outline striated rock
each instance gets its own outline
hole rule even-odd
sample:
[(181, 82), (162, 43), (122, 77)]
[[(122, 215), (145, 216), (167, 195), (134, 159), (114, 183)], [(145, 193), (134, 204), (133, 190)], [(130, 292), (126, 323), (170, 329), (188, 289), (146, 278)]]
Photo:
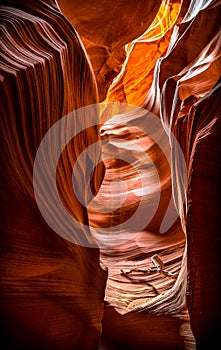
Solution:
[[(168, 270), (173, 273), (179, 273), (181, 265), (185, 243), (185, 237), (176, 214), (173, 221), (171, 212), (168, 217), (170, 224), (165, 231), (161, 232), (161, 226), (171, 199), (171, 183), (170, 168), (167, 157), (170, 150), (168, 138), (162, 128), (157, 130), (156, 135), (148, 136), (142, 130), (142, 120), (149, 115), (137, 117), (139, 110), (135, 110), (131, 115), (131, 123), (127, 126), (123, 126), (124, 120), (129, 121), (129, 114), (118, 115), (117, 120), (111, 119), (102, 124), (101, 132), (102, 138), (107, 141), (103, 147), (103, 157), (106, 168), (106, 174), (96, 200), (107, 201), (108, 205), (114, 208), (108, 212), (104, 211), (98, 215), (89, 209), (89, 217), (93, 232), (102, 243), (100, 243), (102, 260), (109, 270), (105, 300), (115, 307), (118, 312), (124, 313), (138, 305), (154, 298), (159, 295), (164, 294), (173, 287), (175, 280), (158, 273), (143, 274), (138, 271), (130, 275), (122, 274), (122, 270), (127, 271), (134, 268), (143, 269), (152, 267), (151, 256), (158, 253), (166, 265)], [(133, 216), (137, 215), (141, 226), (136, 222), (129, 225), (127, 233), (123, 223)], [(183, 301), (179, 299), (177, 305), (173, 304), (173, 311), (179, 308)], [(111, 227), (113, 231), (106, 234), (102, 227)], [(156, 129), (161, 127), (158, 117), (153, 117), (152, 124), (156, 118), (158, 123)], [(115, 234), (114, 228), (117, 224), (119, 228)], [(155, 313), (158, 308), (155, 304)], [(174, 208), (170, 211), (176, 213)], [(135, 114), (137, 119), (133, 120)]]
[(144, 34), (135, 39), (126, 46), (127, 58), (121, 71), (121, 72), (112, 84), (108, 92), (106, 101), (119, 101), (136, 105), (141, 106), (144, 102), (147, 93), (152, 83), (154, 75), (154, 68), (157, 60), (165, 55), (169, 44), (173, 26), (176, 22), (180, 21), (180, 11), (181, 1), (176, 2), (172, 1), (164, 2), (163, 0), (155, 18)]
[[(219, 216), (220, 200), (218, 180), (220, 172), (220, 167), (216, 160), (220, 158), (220, 149), (218, 139), (220, 132), (220, 92), (218, 82), (221, 71), (220, 48), (220, 27), (219, 23), (220, 11), (220, 5), (218, 1), (213, 1), (197, 6), (196, 2), (191, 3), (186, 15), (180, 24), (174, 28), (168, 51), (165, 58), (158, 60), (155, 71), (155, 80), (146, 98), (146, 106), (157, 113), (161, 110), (160, 114), (164, 125), (169, 135), (175, 135), (181, 146), (186, 160), (188, 172), (187, 204), (185, 208), (177, 202), (184, 230), (187, 236), (188, 294), (187, 300), (193, 332), (199, 349), (209, 348), (219, 340), (220, 336), (217, 328), (220, 313), (219, 288), (220, 262), (219, 252), (220, 242), (219, 234), (220, 228)], [(173, 146), (174, 164), (172, 170), (173, 184), (177, 191), (177, 197), (182, 193), (185, 187), (180, 166), (180, 161), (176, 154), (177, 150)]]
[[(217, 213), (220, 207), (218, 179), (221, 169), (215, 160), (220, 158), (220, 149), (218, 145), (218, 138), (220, 134), (220, 103), (220, 94), (218, 87), (214, 87), (219, 79), (221, 70), (220, 59), (220, 28), (219, 24), (220, 10), (220, 5), (218, 1), (198, 4), (194, 2), (189, 3), (184, 1), (170, 39), (169, 46), (165, 55), (156, 62), (152, 86), (147, 94), (143, 106), (159, 115), (170, 138), (175, 135), (183, 151), (187, 164), (188, 182), (184, 182), (183, 171), (174, 143), (172, 149), (172, 156), (174, 160), (172, 168), (172, 178), (174, 198), (180, 214), (183, 229), (187, 237), (187, 254), (188, 280), (187, 299), (192, 327), (198, 348), (208, 348), (220, 338), (217, 329), (220, 304), (218, 296), (220, 292), (218, 285), (220, 270), (219, 246), (220, 242), (218, 233), (220, 226)], [(106, 299), (118, 308), (128, 299), (136, 298), (132, 291), (136, 290), (129, 280), (126, 288), (120, 280), (119, 267), (131, 269), (137, 256), (141, 256), (142, 248), (133, 242), (130, 246), (117, 247), (116, 251), (112, 250), (102, 253), (102, 258), (110, 268), (106, 292)], [(137, 61), (135, 56), (136, 46), (132, 44), (128, 48), (126, 63), (108, 93), (107, 101), (122, 101), (140, 105), (145, 96), (144, 79), (136, 70), (139, 66), (139, 60), (142, 60), (144, 69), (148, 70), (151, 64), (140, 55), (141, 51), (137, 50)], [(133, 310), (152, 310), (148, 305), (148, 298), (142, 300), (142, 294), (136, 292), (139, 299), (130, 304)], [(164, 313), (173, 307), (178, 290), (171, 288), (170, 298), (162, 302)], [(186, 206), (180, 201), (180, 194), (186, 195)], [(158, 301), (154, 304), (153, 313), (157, 312), (159, 305)], [(181, 284), (185, 282), (187, 275), (183, 272)], [(182, 264), (186, 266), (186, 255), (185, 251)], [(151, 242), (147, 240), (145, 244), (147, 251)], [(129, 137), (133, 140), (133, 131), (129, 131)], [(148, 265), (148, 261), (144, 261), (142, 268)], [(110, 180), (106, 177), (102, 186)], [(114, 167), (106, 163), (107, 169)], [(214, 181), (208, 183), (210, 176)], [(116, 136), (119, 131), (116, 125)], [(206, 31), (201, 32), (206, 25)], [(140, 278), (140, 272), (135, 276)], [(132, 263), (128, 261), (132, 258)]]
[[(20, 349), (97, 349), (101, 330), (106, 272), (102, 270), (99, 264), (99, 250), (95, 248), (87, 248), (70, 242), (62, 238), (47, 225), (38, 209), (33, 190), (33, 164), (38, 147), (45, 133), (61, 118), (73, 110), (98, 101), (96, 84), (86, 55), (79, 37), (61, 13), (54, 1), (6, 1), (1, 7), (1, 132), (1, 198), (2, 208), (1, 243), (1, 320), (5, 347)], [(85, 147), (99, 140), (98, 127), (96, 125), (69, 143), (62, 153), (57, 172), (58, 187), (62, 194), (62, 200), (73, 217), (87, 225), (88, 220), (87, 210), (71, 194), (72, 183), (71, 174), (75, 160)], [(39, 177), (45, 204), (51, 211), (52, 218), (55, 222), (59, 221), (61, 229), (67, 225), (53, 203), (53, 196), (48, 195), (47, 190), (44, 186), (43, 177)], [(104, 173), (102, 162), (90, 180), (95, 192), (99, 189)], [(53, 148), (46, 161), (49, 165), (53, 152)], [(87, 186), (81, 189), (87, 196)], [(100, 148), (95, 156), (100, 159)], [(57, 138), (55, 146), (61, 141)], [(78, 234), (71, 230), (72, 235)], [(84, 175), (85, 169), (81, 169)]]
[[(220, 291), (219, 281), (220, 271), (220, 224), (219, 220), (220, 204), (219, 182), (220, 174), (220, 75), (221, 71), (220, 50), (220, 2), (215, 0), (205, 1), (110, 1), (57, 1), (9, 1), (2, 1), (1, 12), (2, 47), (1, 62), (1, 139), (3, 143), (1, 154), (2, 171), (1, 198), (3, 210), (1, 242), (1, 309), (4, 337), (8, 345), (15, 348), (58, 349), (136, 349), (213, 349), (219, 339)], [(56, 140), (51, 136), (49, 148), (33, 171), (34, 161), (41, 142), (46, 134), (60, 120), (63, 132)], [(71, 113), (73, 123), (66, 122), (65, 115), (79, 108), (96, 103), (98, 100), (108, 102), (93, 108), (89, 114), (83, 109), (78, 115)], [(54, 231), (45, 222), (36, 203), (36, 195), (43, 202), (43, 210), (51, 220)], [(60, 147), (61, 151), (56, 168), (56, 181), (53, 182), (53, 154)], [(97, 146), (96, 151), (85, 158), (80, 155), (95, 142)], [(140, 203), (142, 209), (134, 224), (126, 228), (122, 225), (140, 211)], [(81, 231), (76, 230), (69, 217), (84, 225)], [(144, 127), (149, 123), (158, 127), (149, 135)], [(78, 175), (72, 176), (74, 164), (79, 162)], [(88, 117), (94, 120), (91, 128), (84, 127)], [(70, 133), (83, 129), (74, 139), (69, 140)], [(100, 263), (108, 268), (108, 273), (101, 268)], [(161, 231), (164, 222), (171, 224)], [(142, 109), (118, 103), (129, 103)], [(64, 217), (60, 202), (67, 212)], [(60, 199), (56, 199), (54, 187)], [(92, 194), (97, 195), (91, 202)]]

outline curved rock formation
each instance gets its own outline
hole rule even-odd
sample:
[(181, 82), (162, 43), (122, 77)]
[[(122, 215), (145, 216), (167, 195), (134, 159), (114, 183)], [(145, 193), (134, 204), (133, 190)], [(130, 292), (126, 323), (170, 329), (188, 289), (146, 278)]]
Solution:
[[(2, 99), (1, 138), (3, 142), (1, 153), (2, 172), (1, 199), (3, 206), (3, 221), (1, 239), (1, 309), (5, 339), (8, 345), (18, 348), (59, 349), (131, 349), (212, 349), (219, 339), (220, 295), (220, 223), (219, 219), (220, 205), (219, 181), (220, 175), (220, 76), (221, 71), (220, 48), (220, 0), (198, 1), (190, 0), (136, 1), (88, 0), (83, 2), (62, 0), (16, 1), (2, 1), (1, 12), (2, 47), (1, 66)], [(60, 200), (69, 215), (87, 228), (78, 233), (62, 213), (54, 195), (50, 169), (53, 164), (53, 153), (60, 147), (62, 151), (56, 169), (56, 184)], [(57, 121), (61, 121), (63, 133), (55, 140), (50, 136), (50, 146), (33, 176), (34, 161), (41, 142)], [(79, 108), (96, 103), (105, 100), (99, 109), (96, 105), (88, 118), (95, 118), (90, 129), (84, 126), (89, 114), (83, 108), (79, 114), (71, 113), (73, 123), (66, 122), (65, 115)], [(53, 230), (46, 224), (38, 208), (35, 195), (44, 203), (43, 208), (52, 222)], [(95, 142), (97, 146), (96, 151), (88, 158), (79, 158)], [(123, 229), (124, 223), (138, 212), (142, 209), (136, 218), (137, 224)], [(71, 175), (76, 162), (80, 164), (76, 178)], [(67, 142), (72, 131), (83, 130), (73, 139)], [(149, 135), (146, 131), (149, 124), (158, 126)], [(55, 233), (57, 225), (66, 236), (61, 237)], [(81, 245), (71, 243), (78, 235)], [(162, 231), (162, 224), (166, 222), (171, 224)], [(108, 273), (101, 268), (100, 263), (108, 268)], [(137, 229), (150, 216), (143, 228)], [(91, 201), (92, 193), (98, 195)], [(152, 208), (156, 209), (151, 218)], [(78, 198), (83, 198), (85, 205)]]
[(159, 9), (154, 20), (145, 32), (139, 37), (137, 37), (126, 46), (127, 58), (124, 63), (123, 68), (120, 73), (112, 84), (107, 94), (106, 101), (119, 101), (127, 103), (135, 104), (139, 106), (143, 104), (154, 77), (154, 68), (157, 61), (160, 57), (164, 56), (169, 44), (174, 24), (180, 21), (181, 17), (180, 11), (181, 1), (162, 1)]
[[(179, 26), (175, 28), (168, 51), (165, 58), (159, 60), (156, 67), (155, 82), (147, 97), (147, 106), (157, 112), (161, 106), (161, 117), (164, 125), (169, 134), (173, 133), (176, 137), (183, 150), (186, 160), (188, 173), (187, 208), (180, 207), (180, 215), (187, 235), (188, 281), (188, 305), (191, 319), (191, 323), (198, 347), (202, 349), (210, 347), (219, 340), (219, 332), (217, 327), (220, 312), (219, 289), (220, 262), (219, 253), (220, 242), (219, 235), (220, 225), (218, 212), (220, 207), (218, 184), (218, 178), (220, 174), (220, 168), (215, 159), (220, 159), (220, 149), (218, 139), (221, 131), (220, 126), (220, 88), (218, 82), (221, 71), (220, 46), (220, 36), (221, 32), (219, 20), (221, 8), (219, 1), (211, 1), (197, 6), (193, 1), (190, 5), (189, 10)], [(176, 155), (176, 149), (173, 148), (174, 158), (174, 166), (172, 170), (173, 182), (178, 190), (183, 191), (182, 175), (179, 165), (179, 160)], [(201, 32), (206, 25), (206, 31)]]
[(144, 33), (154, 19), (161, 4), (160, 0), (151, 1), (139, 0), (135, 2), (120, 0), (116, 2), (110, 0), (98, 1), (100, 0), (85, 1), (83, 7), (80, 2), (72, 0), (60, 0), (58, 1), (62, 11), (79, 33), (84, 43), (91, 61), (95, 74), (98, 86), (100, 102), (104, 100), (108, 89), (111, 83), (120, 71), (123, 63), (126, 57), (126, 54), (124, 46)]
[[(99, 264), (99, 250), (73, 244), (57, 235), (44, 221), (38, 208), (33, 190), (33, 164), (38, 147), (45, 133), (61, 118), (73, 110), (97, 102), (96, 83), (79, 37), (61, 13), (54, 1), (7, 1), (1, 7), (1, 52), (1, 138), (2, 142), (1, 153), (1, 201), (2, 205), (1, 250), (1, 315), (4, 343), (7, 348), (26, 349), (97, 349), (101, 330), (106, 272), (102, 270)], [(87, 210), (70, 194), (72, 168), (78, 154), (92, 143), (99, 140), (98, 127), (95, 126), (70, 142), (62, 153), (57, 172), (58, 187), (62, 193), (62, 199), (70, 213), (79, 221), (87, 224), (88, 220)], [(48, 196), (47, 192), (43, 192), (45, 204), (50, 207), (50, 214), (54, 221), (59, 221), (62, 228), (66, 225), (58, 210), (53, 204), (53, 196)], [(94, 190), (98, 190), (104, 174), (104, 168), (100, 165), (91, 180)], [(44, 174), (39, 177), (39, 186), (43, 185)], [(84, 195), (87, 195), (87, 188), (83, 187)], [(100, 148), (95, 157), (100, 158)], [(57, 137), (55, 145), (61, 141)], [(50, 162), (50, 153), (46, 162)], [(74, 123), (82, 123), (78, 119)]]

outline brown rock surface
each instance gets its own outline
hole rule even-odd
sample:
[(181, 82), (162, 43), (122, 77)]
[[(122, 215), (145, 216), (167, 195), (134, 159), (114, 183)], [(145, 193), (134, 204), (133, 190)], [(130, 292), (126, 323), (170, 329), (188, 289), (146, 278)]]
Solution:
[[(206, 349), (215, 348), (219, 340), (220, 294), (220, 164), (220, 79), (221, 72), (220, 49), (220, 1), (117, 1), (108, 0), (66, 1), (14, 1), (2, 1), (1, 12), (2, 47), (1, 66), (1, 82), (2, 88), (1, 117), (1, 178), (2, 225), (1, 234), (1, 308), (4, 337), (10, 347), (26, 349), (97, 349), (101, 333), (100, 349), (196, 349)], [(107, 102), (124, 102), (143, 107), (152, 112), (164, 128), (155, 141), (141, 130), (150, 113), (130, 113), (124, 105), (119, 115), (111, 104), (101, 106), (101, 118), (96, 125), (75, 137), (62, 152), (57, 168), (57, 186), (61, 201), (69, 214), (79, 222), (91, 227), (92, 237), (82, 234), (82, 240), (89, 244), (108, 228), (108, 236), (103, 235), (99, 249), (82, 247), (58, 236), (45, 222), (38, 209), (33, 192), (33, 164), (40, 142), (51, 126), (74, 109), (95, 103), (99, 100)], [(111, 210), (100, 213), (93, 209), (93, 200), (86, 209), (79, 201), (73, 189), (72, 169), (82, 151), (99, 140), (99, 123), (102, 123), (101, 134), (102, 145), (88, 163), (82, 163), (77, 181), (82, 197), (90, 198), (85, 178), (87, 171), (92, 171), (90, 184), (94, 194), (98, 192), (96, 200), (107, 204)], [(142, 212), (141, 222), (160, 192), (160, 200), (155, 214), (145, 227), (136, 234), (119, 230), (114, 237), (114, 227), (134, 215), (141, 201), (146, 213)], [(74, 238), (77, 233), (62, 216), (52, 196), (48, 195), (46, 186), (43, 180), (40, 186), (46, 209), (50, 208), (52, 219), (64, 229), (68, 228)], [(179, 215), (162, 235), (160, 229), (172, 195)], [(158, 270), (146, 271), (154, 266), (151, 259), (155, 253), (164, 262), (166, 271), (177, 275), (173, 279)], [(140, 168), (149, 179), (144, 185), (137, 173)], [(177, 139), (187, 165), (182, 164), (178, 147), (173, 137)], [(94, 170), (93, 162), (101, 161), (101, 151), (106, 169), (105, 173), (102, 161)], [(108, 280), (106, 273), (100, 266), (99, 261), (108, 268)], [(165, 152), (171, 153), (171, 163), (165, 158)], [(129, 153), (129, 162), (124, 160)], [(110, 119), (116, 113), (116, 119)]]
[[(214, 1), (211, 5), (206, 5), (201, 10), (192, 4), (192, 11), (184, 19), (174, 33), (173, 43), (165, 58), (158, 62), (157, 73), (155, 77), (161, 93), (161, 117), (166, 128), (173, 132), (182, 148), (186, 160), (188, 172), (187, 207), (180, 209), (180, 214), (187, 237), (187, 253), (188, 279), (187, 300), (193, 332), (196, 338), (196, 342), (199, 349), (207, 349), (215, 346), (220, 341), (220, 337), (218, 328), (220, 311), (220, 285), (219, 281), (220, 271), (220, 222), (218, 213), (220, 209), (220, 192), (219, 187), (220, 167), (218, 159), (220, 159), (220, 147), (218, 139), (221, 135), (220, 122), (220, 88), (218, 82), (221, 72), (220, 45), (220, 30), (219, 20), (221, 8), (219, 2)], [(172, 170), (173, 180), (179, 191), (183, 191), (182, 174), (179, 168), (179, 160), (176, 156), (176, 149), (173, 149), (175, 159), (174, 166)], [(147, 96), (147, 104), (157, 111), (159, 105), (154, 87)]]
[[(97, 88), (88, 61), (79, 38), (58, 9), (54, 1), (48, 2), (44, 1), (32, 2), (26, 1), (12, 2), (8, 1), (1, 9), (2, 50), (1, 63), (1, 151), (1, 202), (2, 206), (1, 239), (1, 327), (5, 349), (97, 349), (101, 330), (106, 272), (102, 270), (99, 264), (99, 250), (76, 245), (58, 236), (44, 221), (37, 206), (33, 191), (33, 164), (38, 147), (43, 136), (54, 123), (72, 110), (97, 101)], [(66, 177), (71, 171), (74, 160), (85, 146), (99, 139), (97, 126), (85, 133), (85, 138), (79, 137), (69, 144), (62, 154), (58, 170), (58, 185), (62, 187), (62, 196), (69, 210), (76, 219), (87, 224), (87, 210), (72, 197), (70, 202), (70, 179)], [(51, 214), (56, 221), (60, 213), (53, 206), (51, 197), (45, 192), (45, 203), (52, 208)], [(100, 167), (92, 180), (97, 191), (103, 178), (103, 171)], [(60, 216), (60, 225), (66, 224)]]
[(83, 7), (81, 2), (73, 0), (58, 0), (62, 11), (79, 33), (84, 43), (91, 61), (94, 70), (98, 85), (100, 101), (104, 101), (108, 89), (113, 79), (120, 71), (123, 63), (126, 57), (124, 46), (144, 33), (154, 19), (162, 1), (157, 0), (153, 1), (138, 0), (136, 3), (132, 0), (126, 2), (122, 0), (115, 2), (111, 0), (106, 0), (102, 1), (96, 0), (85, 1)]

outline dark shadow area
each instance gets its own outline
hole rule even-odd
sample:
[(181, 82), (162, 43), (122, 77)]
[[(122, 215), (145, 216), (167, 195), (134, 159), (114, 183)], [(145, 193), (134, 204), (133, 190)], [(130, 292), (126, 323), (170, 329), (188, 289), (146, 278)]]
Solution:
[(106, 304), (105, 307), (103, 321), (103, 333), (99, 350), (120, 350), (124, 349), (131, 350), (142, 350), (146, 349), (157, 350), (178, 350), (185, 349), (184, 340), (180, 333), (180, 328), (182, 321), (176, 317), (166, 316), (154, 316), (150, 315), (146, 312), (130, 312), (124, 315), (117, 313), (114, 308)]

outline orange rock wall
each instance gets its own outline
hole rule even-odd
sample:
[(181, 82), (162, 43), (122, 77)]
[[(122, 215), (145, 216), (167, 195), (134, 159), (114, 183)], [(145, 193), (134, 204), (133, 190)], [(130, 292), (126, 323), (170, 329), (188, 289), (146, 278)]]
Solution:
[[(34, 159), (39, 145), (43, 137), (53, 124), (72, 110), (100, 101), (111, 102), (125, 102), (146, 108), (159, 117), (170, 139), (172, 133), (177, 139), (182, 149), (187, 166), (187, 189), (184, 182), (176, 148), (172, 147), (173, 164), (161, 204), (168, 203), (167, 194), (175, 187), (175, 202), (179, 210), (180, 220), (172, 236), (177, 236), (176, 242), (187, 245), (187, 304), (190, 316), (190, 322), (198, 349), (214, 348), (219, 336), (218, 322), (220, 315), (220, 195), (219, 188), (221, 151), (220, 146), (220, 79), (221, 72), (220, 49), (220, 1), (130, 1), (94, 0), (81, 2), (77, 1), (11, 1), (2, 1), (1, 10), (2, 33), (1, 80), (1, 179), (2, 224), (1, 233), (1, 309), (4, 337), (8, 345), (24, 349), (52, 349), (97, 349), (102, 331), (110, 339), (112, 334), (121, 349), (123, 344), (141, 350), (143, 345), (160, 346), (157, 325), (164, 323), (164, 316), (154, 320), (150, 338), (146, 338), (146, 328), (151, 326), (149, 315), (138, 317), (136, 313), (120, 317), (113, 309), (104, 308), (105, 287), (108, 273), (100, 268), (100, 249), (77, 246), (61, 238), (47, 226), (40, 214), (34, 198), (32, 176)], [(71, 173), (74, 162), (83, 149), (100, 139), (98, 126), (84, 133), (85, 144), (81, 134), (65, 149), (59, 162), (57, 182), (63, 202), (70, 213), (80, 222), (88, 224), (88, 210), (78, 203), (71, 189)], [(144, 232), (140, 239), (118, 251), (106, 254), (106, 262), (110, 264), (110, 278), (115, 270), (115, 260), (123, 258), (123, 263), (130, 258), (132, 262), (145, 252), (146, 237)], [(164, 348), (185, 349), (174, 319), (165, 317), (169, 331), (162, 335)], [(104, 178), (102, 192), (109, 180), (110, 172), (106, 176), (102, 162), (97, 168), (92, 179), (92, 186), (97, 193)], [(137, 130), (119, 130), (110, 130), (115, 136), (122, 132), (126, 139), (136, 137)], [(156, 234), (159, 219), (166, 208), (161, 208), (148, 229)], [(116, 287), (109, 278), (106, 291), (110, 302)], [(136, 341), (136, 321), (142, 330), (143, 341)], [(185, 191), (186, 204), (179, 202), (179, 195)], [(102, 216), (92, 224), (99, 226), (106, 219)], [(107, 170), (115, 171), (111, 163), (106, 163)], [(120, 308), (123, 304), (119, 296), (116, 303)], [(54, 208), (54, 218), (59, 217), (59, 212)], [(160, 176), (168, 175), (168, 166)], [(148, 142), (141, 134), (140, 142)], [(128, 337), (125, 324), (131, 332)], [(179, 258), (184, 253), (180, 249)], [(130, 291), (134, 288), (131, 282)]]

